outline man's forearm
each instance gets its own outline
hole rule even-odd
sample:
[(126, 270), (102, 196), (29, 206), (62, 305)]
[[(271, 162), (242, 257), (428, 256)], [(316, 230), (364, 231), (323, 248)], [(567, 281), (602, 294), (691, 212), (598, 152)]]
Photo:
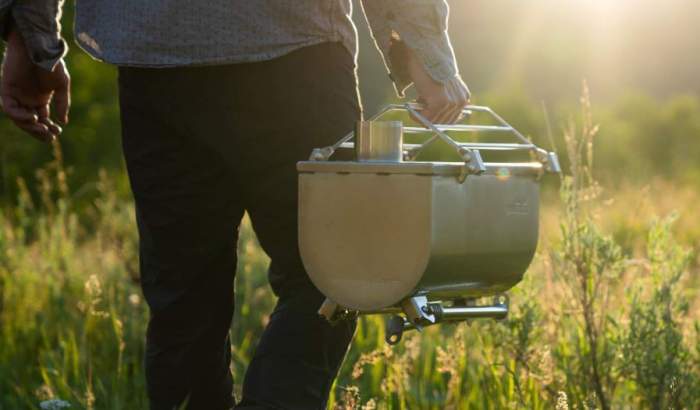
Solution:
[(411, 80), (403, 69), (408, 47), (413, 54), (417, 55), (427, 71), (434, 80), (444, 83), (449, 81), (458, 74), (456, 62), (447, 32), (448, 6), (445, 0), (362, 0), (365, 14), (378, 47), (382, 52), (386, 64), (399, 94), (410, 84)]
[(20, 32), (29, 56), (32, 62), (43, 69), (51, 72), (67, 51), (67, 46), (60, 33), (61, 28), (60, 23), (61, 11), (63, 0), (0, 0), (0, 31), (6, 37), (10, 30), (16, 30)]

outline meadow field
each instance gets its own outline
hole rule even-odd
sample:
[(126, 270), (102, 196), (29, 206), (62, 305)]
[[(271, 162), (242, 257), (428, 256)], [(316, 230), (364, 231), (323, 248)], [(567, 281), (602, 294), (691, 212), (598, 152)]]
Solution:
[[(566, 175), (543, 178), (540, 240), (537, 253), (522, 283), (510, 291), (511, 313), (502, 321), (477, 320), (457, 325), (441, 325), (407, 333), (396, 347), (384, 343), (384, 317), (363, 316), (331, 397), (330, 410), (585, 409), (700, 410), (700, 92), (700, 54), (698, 50), (700, 1), (694, 0), (531, 0), (452, 0), (449, 30), (461, 73), (473, 92), (473, 103), (490, 106), (540, 146), (558, 151)], [(42, 145), (21, 133), (4, 115), (0, 115), (0, 410), (48, 409), (145, 410), (144, 341), (148, 312), (139, 287), (138, 248), (133, 205), (121, 153), (116, 68), (92, 60), (74, 45), (66, 58), (73, 80), (71, 120), (57, 144)], [(231, 330), (234, 380), (239, 384), (275, 302), (266, 280), (267, 257), (259, 247), (249, 222), (244, 219), (240, 232), (235, 318)], [(359, 87), (367, 116), (386, 103), (398, 101), (359, 10), (359, 1), (354, 0), (360, 47), (358, 65)], [(66, 1), (62, 35), (72, 44), (73, 0)], [(591, 96), (585, 86), (580, 101), (582, 79), (591, 85)]]
[[(700, 291), (697, 250), (700, 233), (700, 216), (694, 211), (700, 195), (692, 185), (675, 184), (661, 179), (619, 186), (611, 191), (592, 177), (596, 128), (585, 97), (582, 112), (562, 132), (560, 152), (567, 158), (565, 176), (544, 188), (541, 241), (536, 257), (523, 282), (510, 292), (512, 311), (506, 320), (443, 325), (405, 334), (401, 343), (392, 347), (384, 343), (384, 318), (376, 316), (362, 317), (329, 406), (333, 409), (700, 409)], [(53, 146), (53, 159), (37, 171), (34, 181), (18, 180), (18, 199), (0, 212), (0, 409), (68, 408), (75, 409), (146, 409), (142, 360), (147, 311), (138, 286), (137, 240), (131, 201), (120, 198), (110, 175), (101, 171), (93, 187), (95, 195), (89, 206), (76, 207), (76, 192), (69, 187), (59, 143)], [(239, 382), (275, 301), (266, 283), (267, 258), (258, 246), (248, 221), (242, 222), (237, 283), (237, 310), (231, 332), (234, 343), (232, 368)], [(38, 192), (31, 194), (28, 183)]]

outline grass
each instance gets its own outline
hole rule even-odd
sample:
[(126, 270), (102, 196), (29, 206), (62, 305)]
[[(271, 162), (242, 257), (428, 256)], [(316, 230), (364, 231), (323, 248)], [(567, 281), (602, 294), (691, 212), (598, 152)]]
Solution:
[[(429, 328), (421, 333), (409, 332), (397, 347), (385, 345), (382, 317), (362, 317), (353, 344), (334, 389), (330, 407), (338, 409), (552, 409), (617, 408), (700, 409), (700, 304), (696, 250), (700, 234), (700, 218), (681, 209), (699, 202), (698, 192), (657, 180), (645, 187), (629, 186), (609, 195), (593, 178), (592, 144), (596, 133), (585, 97), (579, 125), (565, 130), (571, 166), (561, 184), (560, 198), (548, 199), (543, 206), (543, 231), (539, 251), (524, 281), (511, 292), (512, 314), (502, 322), (484, 321)], [(57, 144), (55, 160), (37, 173), (38, 199), (30, 196), (22, 179), (17, 204), (0, 212), (0, 409), (60, 408), (67, 403), (78, 409), (146, 409), (142, 357), (147, 311), (138, 288), (137, 245), (131, 202), (118, 199), (108, 174), (100, 174), (97, 198), (88, 210), (74, 208)], [(236, 316), (231, 331), (234, 341), (232, 368), (239, 383), (274, 301), (266, 284), (265, 271), (268, 261), (259, 248), (247, 221), (241, 233)]]

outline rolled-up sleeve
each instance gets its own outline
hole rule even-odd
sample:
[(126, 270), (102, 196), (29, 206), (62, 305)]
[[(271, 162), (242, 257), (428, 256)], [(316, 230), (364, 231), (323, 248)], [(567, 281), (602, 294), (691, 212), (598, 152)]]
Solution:
[(412, 83), (406, 68), (404, 47), (410, 48), (421, 60), (431, 77), (437, 81), (444, 83), (455, 77), (458, 73), (455, 57), (447, 32), (447, 24), (449, 8), (445, 0), (362, 0), (363, 8), (374, 39), (383, 57), (398, 94), (402, 96), (405, 89)]
[(65, 56), (68, 48), (60, 33), (61, 29), (60, 20), (63, 0), (0, 0), (0, 23), (3, 34), (7, 32), (10, 21), (20, 33), (25, 43), (30, 57), (34, 64), (46, 70), (51, 71), (61, 58)]

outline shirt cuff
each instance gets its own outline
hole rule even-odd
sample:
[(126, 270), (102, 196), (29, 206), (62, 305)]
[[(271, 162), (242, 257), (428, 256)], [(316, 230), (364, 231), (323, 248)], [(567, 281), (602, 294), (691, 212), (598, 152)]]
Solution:
[(60, 17), (60, 11), (57, 1), (55, 9), (51, 9), (41, 10), (40, 13), (31, 6), (22, 4), (15, 4), (11, 11), (13, 23), (21, 35), (25, 44), (29, 56), (33, 63), (44, 70), (51, 71), (55, 68), (56, 64), (65, 56), (68, 50), (68, 46), (60, 34), (60, 25), (58, 21)]

